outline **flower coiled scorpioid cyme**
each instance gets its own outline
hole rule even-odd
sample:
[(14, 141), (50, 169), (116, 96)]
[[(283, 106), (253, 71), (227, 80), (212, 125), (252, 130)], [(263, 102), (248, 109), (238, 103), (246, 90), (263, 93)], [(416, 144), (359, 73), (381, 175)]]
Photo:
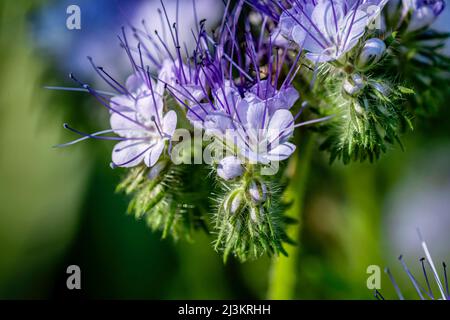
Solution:
[[(399, 135), (405, 127), (411, 126), (411, 112), (402, 102), (415, 92), (404, 84), (407, 80), (394, 81), (393, 63), (399, 40), (396, 31), (383, 29), (377, 23), (388, 0), (265, 0), (227, 1), (221, 24), (214, 30), (206, 30), (205, 20), (197, 20), (190, 40), (179, 38), (178, 10), (175, 23), (170, 20), (163, 0), (158, 13), (163, 23), (163, 30), (150, 31), (143, 20), (141, 27), (131, 27), (135, 45), (127, 36), (124, 28), (118, 39), (131, 64), (131, 75), (122, 83), (89, 58), (94, 70), (115, 92), (98, 91), (71, 75), (82, 91), (90, 92), (109, 112), (111, 128), (90, 134), (65, 126), (83, 137), (60, 146), (67, 146), (88, 139), (114, 140), (111, 167), (122, 169), (128, 173), (117, 189), (131, 195), (129, 212), (146, 221), (152, 229), (161, 231), (164, 237), (191, 239), (193, 231), (202, 228), (215, 235), (214, 248), (223, 254), (224, 260), (232, 256), (244, 261), (265, 255), (287, 254), (283, 243), (293, 243), (285, 229), (294, 220), (284, 215), (288, 204), (282, 201), (284, 170), (283, 163), (302, 148), (295, 134), (296, 128), (314, 124), (313, 128), (319, 133), (322, 148), (330, 153), (331, 161), (341, 159), (345, 164), (353, 160), (377, 159), (394, 142), (400, 143)], [(403, 8), (410, 14), (396, 25), (419, 23), (411, 12)], [(204, 157), (202, 163), (192, 164), (192, 159), (198, 160), (198, 154)], [(401, 29), (407, 34), (413, 33), (414, 26)], [(200, 143), (195, 138), (200, 131)]]

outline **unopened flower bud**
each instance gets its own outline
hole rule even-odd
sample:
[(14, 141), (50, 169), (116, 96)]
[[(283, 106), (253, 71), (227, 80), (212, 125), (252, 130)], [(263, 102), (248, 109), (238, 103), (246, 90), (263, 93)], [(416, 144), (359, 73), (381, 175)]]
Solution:
[(257, 223), (258, 221), (258, 212), (259, 208), (253, 207), (251, 207), (249, 212), (250, 214), (250, 218), (253, 222)]
[(445, 0), (409, 0), (405, 2), (406, 9), (411, 12), (408, 26), (406, 31), (413, 32), (425, 28), (429, 27), (443, 11), (445, 7)]
[(386, 85), (382, 83), (376, 82), (372, 84), (372, 87), (377, 91), (384, 96), (389, 96), (389, 95), (391, 92), (390, 88)]
[(355, 101), (353, 104), (355, 111), (359, 114), (364, 114), (365, 110), (361, 105), (359, 102)]
[(262, 182), (258, 181), (252, 181), (250, 185), (249, 184), (248, 192), (250, 196), (250, 197), (255, 204), (259, 204), (265, 202), (267, 198), (267, 189), (266, 185)]
[(361, 70), (366, 70), (381, 60), (386, 50), (386, 44), (381, 39), (375, 38), (371, 38), (365, 42), (356, 62), (356, 67)]
[(159, 176), (164, 169), (166, 168), (167, 164), (168, 164), (166, 160), (161, 160), (163, 161), (158, 161), (150, 170), (148, 174), (148, 178), (151, 180), (152, 180)]
[(226, 212), (233, 215), (241, 210), (241, 209), (243, 205), (243, 196), (241, 191), (239, 190), (234, 191), (236, 192), (231, 193), (225, 201), (224, 204), (224, 208)]
[(243, 168), (240, 160), (233, 156), (229, 156), (221, 160), (218, 166), (217, 171), (218, 175), (225, 180), (231, 180), (236, 178), (242, 175), (243, 171)]
[(364, 89), (365, 85), (364, 79), (358, 74), (355, 74), (345, 80), (343, 85), (343, 89), (345, 93), (352, 97), (356, 96)]

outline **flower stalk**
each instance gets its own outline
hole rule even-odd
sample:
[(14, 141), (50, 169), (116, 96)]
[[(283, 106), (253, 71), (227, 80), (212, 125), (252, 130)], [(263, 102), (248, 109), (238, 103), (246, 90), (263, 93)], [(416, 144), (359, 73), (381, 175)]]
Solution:
[[(298, 244), (300, 242), (301, 232), (305, 202), (305, 196), (314, 148), (316, 144), (315, 136), (310, 136), (304, 145), (304, 149), (300, 152), (296, 152), (289, 162), (288, 169), (288, 175), (290, 182), (283, 195), (285, 201), (292, 204), (285, 214), (290, 218), (297, 222), (291, 225), (287, 228), (287, 235)], [(268, 299), (275, 300), (294, 299), (297, 280), (297, 276), (298, 270), (297, 266), (300, 250), (298, 245), (286, 247), (287, 256), (274, 257), (272, 260), (271, 270), (269, 274), (269, 286), (267, 294)]]

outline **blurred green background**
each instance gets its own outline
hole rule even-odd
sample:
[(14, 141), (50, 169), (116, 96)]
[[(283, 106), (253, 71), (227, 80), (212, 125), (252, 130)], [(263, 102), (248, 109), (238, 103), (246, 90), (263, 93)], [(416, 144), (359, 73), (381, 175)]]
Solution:
[[(328, 165), (326, 154), (319, 153), (317, 145), (311, 145), (313, 160), (305, 186), (299, 182), (299, 188), (305, 187), (305, 197), (297, 199), (296, 208), (302, 212), (302, 223), (294, 227), (301, 239), (298, 247), (290, 248), (295, 264), (278, 261), (277, 275), (273, 274), (273, 261), (267, 258), (244, 264), (231, 260), (226, 266), (211, 247), (211, 238), (200, 232), (193, 243), (174, 243), (169, 240), (163, 241), (142, 223), (125, 214), (128, 198), (113, 191), (124, 172), (109, 168), (111, 143), (91, 141), (64, 149), (54, 149), (53, 145), (74, 139), (61, 128), (65, 121), (87, 132), (108, 126), (107, 113), (88, 95), (81, 93), (59, 92), (43, 89), (47, 85), (72, 85), (67, 78), (68, 71), (78, 72), (88, 78), (89, 72), (77, 62), (85, 47), (89, 53), (89, 36), (102, 41), (94, 50), (106, 63), (112, 58), (101, 55), (118, 47), (114, 34), (104, 34), (109, 23), (117, 23), (114, 19), (107, 20), (108, 15), (116, 17), (118, 10), (114, 5), (107, 11), (105, 1), (78, 1), (82, 10), (82, 31), (70, 31), (65, 27), (66, 7), (73, 2), (59, 1), (0, 1), (0, 299), (22, 299), (74, 297), (125, 299), (255, 299), (288, 297), (298, 299), (372, 299), (372, 292), (366, 288), (366, 269), (368, 265), (390, 266), (405, 294), (415, 298), (414, 293), (396, 258), (401, 252), (415, 273), (419, 272), (420, 244), (416, 235), (416, 227), (421, 228), (437, 264), (450, 258), (450, 131), (446, 122), (450, 114), (448, 105), (442, 106), (439, 113), (416, 122), (416, 129), (404, 136), (405, 151), (396, 146), (376, 164)], [(79, 265), (82, 271), (82, 292), (71, 292), (66, 289), (66, 268), (72, 264)], [(394, 298), (394, 293), (387, 277), (383, 275), (381, 292), (388, 298)], [(130, 1), (128, 7), (139, 6), (143, 1)], [(99, 21), (92, 25), (89, 19), (97, 16)], [(290, 195), (295, 201), (295, 183)], [(447, 22), (439, 26), (449, 29)], [(274, 284), (277, 279), (287, 282)], [(300, 147), (299, 162), (303, 152)]]

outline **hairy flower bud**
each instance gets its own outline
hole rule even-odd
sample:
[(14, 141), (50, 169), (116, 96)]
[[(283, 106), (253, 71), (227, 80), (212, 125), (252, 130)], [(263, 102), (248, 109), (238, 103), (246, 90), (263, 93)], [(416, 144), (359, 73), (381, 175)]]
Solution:
[(379, 82), (376, 82), (372, 84), (373, 89), (374, 89), (384, 96), (389, 96), (391, 92), (391, 90), (388, 86), (384, 84)]
[(365, 86), (365, 82), (361, 75), (357, 74), (353, 74), (350, 78), (348, 78), (344, 81), (343, 88), (344, 92), (348, 95), (352, 97), (356, 96), (363, 90)]
[(250, 211), (249, 214), (250, 212), (250, 217), (253, 222), (257, 223), (258, 221), (258, 211), (259, 209), (255, 207), (251, 207)]
[(413, 32), (425, 28), (429, 27), (443, 11), (446, 5), (444, 0), (404, 0), (405, 11), (406, 10), (410, 12), (410, 18), (408, 26), (406, 31)]
[(374, 65), (381, 60), (386, 50), (386, 44), (381, 39), (373, 38), (366, 41), (357, 59), (356, 63), (356, 67), (361, 70), (366, 70)]
[(242, 190), (236, 190), (230, 194), (226, 199), (224, 203), (224, 208), (226, 212), (232, 215), (236, 214), (238, 212), (242, 209), (244, 203), (243, 200)]
[(248, 191), (248, 193), (250, 197), (255, 204), (259, 204), (265, 202), (267, 198), (267, 188), (265, 184), (263, 182), (259, 181), (252, 181), (249, 186)]
[(151, 180), (152, 180), (158, 177), (161, 173), (167, 167), (168, 163), (166, 160), (162, 160), (164, 161), (158, 161), (150, 170), (148, 174), (148, 178)]

